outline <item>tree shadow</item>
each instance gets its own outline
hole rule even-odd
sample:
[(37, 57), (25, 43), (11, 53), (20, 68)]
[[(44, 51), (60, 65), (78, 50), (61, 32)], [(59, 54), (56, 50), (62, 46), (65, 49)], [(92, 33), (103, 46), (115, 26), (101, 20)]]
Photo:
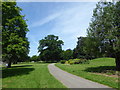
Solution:
[(34, 66), (32, 65), (21, 65), (19, 66), (12, 66), (12, 68), (21, 67), (25, 67)]
[(29, 74), (32, 70), (33, 72), (34, 68), (17, 68), (20, 67), (26, 67), (26, 65), (22, 65), (24, 66), (20, 66), (14, 67), (13, 65), (13, 68), (4, 68), (2, 71), (2, 78), (10, 77), (15, 76), (19, 76), (27, 74)]
[(109, 71), (116, 71), (116, 67), (114, 66), (100, 66), (98, 67), (91, 67), (84, 70), (84, 71), (88, 72), (101, 73), (107, 73)]

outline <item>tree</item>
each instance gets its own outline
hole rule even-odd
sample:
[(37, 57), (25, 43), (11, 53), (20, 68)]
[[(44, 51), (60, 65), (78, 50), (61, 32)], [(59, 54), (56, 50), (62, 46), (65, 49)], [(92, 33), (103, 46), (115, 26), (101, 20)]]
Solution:
[(30, 59), (30, 61), (36, 61), (34, 62), (39, 61), (39, 56), (33, 55)]
[(68, 60), (73, 58), (73, 51), (71, 49), (67, 49), (67, 50), (62, 52), (61, 54), (61, 58), (64, 60)]
[[(94, 10), (92, 20), (88, 29), (88, 35), (87, 35), (89, 39), (88, 39), (91, 44), (91, 46), (89, 43), (89, 48), (87, 49), (92, 49), (94, 53), (95, 54), (97, 50), (98, 53), (101, 54), (105, 54), (107, 56), (114, 57), (116, 61), (116, 68), (119, 72), (120, 70), (120, 16), (119, 18), (120, 14), (120, 1), (115, 3), (109, 2), (100, 2), (97, 4), (95, 9)], [(96, 49), (96, 50), (95, 52), (95, 47)]]
[(48, 35), (48, 36), (41, 40), (39, 42), (38, 52), (40, 52), (40, 59), (44, 61), (59, 61), (60, 59), (60, 55), (62, 51), (62, 49), (63, 41), (61, 40), (57, 40), (59, 39), (58, 36), (52, 35)]
[(86, 56), (85, 55), (86, 59), (92, 59), (102, 57), (103, 53), (101, 56), (101, 53), (99, 49), (99, 46), (100, 44), (97, 38), (91, 37), (86, 37), (86, 40), (85, 38), (84, 43), (83, 50)]
[[(93, 53), (88, 53), (88, 51), (86, 51), (86, 45), (87, 47), (86, 42), (88, 38), (89, 37), (79, 37), (78, 39), (76, 48), (74, 48), (73, 53), (73, 58), (81, 58), (90, 59), (94, 57), (95, 56), (91, 54)], [(89, 43), (90, 43), (90, 42), (89, 41)]]
[(76, 48), (74, 50), (74, 58), (84, 58), (85, 54), (83, 49), (84, 43), (86, 37), (79, 37), (78, 39)]
[(26, 22), (25, 21), (27, 20), (24, 20), (24, 16), (22, 16), (20, 12), (22, 9), (17, 6), (16, 3), (17, 2), (2, 2), (2, 17), (3, 15), (2, 20), (2, 53), (3, 61), (8, 63), (8, 67), (11, 67), (11, 64), (12, 62), (23, 61), (26, 59), (29, 52), (29, 44), (28, 40), (26, 36), (26, 34), (28, 30)]
[(62, 49), (63, 41), (61, 40), (57, 40), (59, 39), (58, 36), (52, 35), (48, 35), (48, 36), (41, 40), (39, 42), (38, 52), (40, 52), (40, 56), (41, 60), (46, 61), (55, 61), (53, 60), (59, 61), (60, 59), (60, 55), (62, 51)]

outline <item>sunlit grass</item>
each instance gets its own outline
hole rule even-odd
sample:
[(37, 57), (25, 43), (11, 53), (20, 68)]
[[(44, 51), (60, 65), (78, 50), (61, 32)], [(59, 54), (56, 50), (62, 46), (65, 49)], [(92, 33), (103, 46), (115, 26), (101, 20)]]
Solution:
[[(100, 58), (92, 60), (91, 60), (89, 64), (79, 64), (69, 65), (61, 64), (57, 64), (55, 65), (62, 69), (68, 72), (79, 76), (93, 81), (98, 82), (102, 84), (104, 84), (111, 87), (116, 88), (118, 88), (118, 77), (111, 77), (107, 75), (111, 74), (109, 75), (115, 74), (115, 59), (111, 58)], [(103, 75), (104, 74), (106, 75)]]
[(65, 86), (63, 85), (50, 74), (47, 67), (48, 64), (40, 64), (34, 63), (36, 64), (32, 63), (34, 64), (29, 63), (31, 64), (20, 64), (12, 66), (12, 68), (6, 69), (8, 68), (3, 68), (3, 80), (2, 87), (5, 88), (65, 88)]

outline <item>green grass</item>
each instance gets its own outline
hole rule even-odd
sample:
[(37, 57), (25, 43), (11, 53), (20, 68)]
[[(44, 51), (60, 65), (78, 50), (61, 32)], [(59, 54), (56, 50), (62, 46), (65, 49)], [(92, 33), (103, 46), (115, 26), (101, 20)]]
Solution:
[[(101, 83), (102, 84), (115, 88), (118, 88), (118, 77), (111, 77), (103, 75), (103, 74), (111, 74), (115, 73), (115, 59), (111, 58), (97, 58), (99, 59), (90, 60), (90, 63), (88, 64), (78, 64), (70, 65), (60, 64), (56, 64), (56, 66), (68, 72), (76, 75), (87, 79), (90, 80)], [(97, 75), (101, 73), (102, 75)]]
[(49, 64), (43, 64), (31, 63), (29, 64), (20, 64), (12, 66), (12, 68), (6, 69), (8, 68), (3, 68), (2, 73), (3, 73), (2, 82), (3, 80), (2, 84), (2, 87), (5, 88), (66, 88), (66, 87), (53, 77), (49, 72), (47, 66)]

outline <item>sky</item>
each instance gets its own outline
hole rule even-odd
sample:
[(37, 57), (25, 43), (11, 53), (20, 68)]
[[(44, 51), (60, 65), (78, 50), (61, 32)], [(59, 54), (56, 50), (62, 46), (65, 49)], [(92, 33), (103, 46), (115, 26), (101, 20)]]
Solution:
[(77, 43), (78, 37), (82, 36), (84, 37), (87, 35), (86, 30), (88, 27), (92, 17), (93, 11), (96, 5), (96, 2), (17, 2), (17, 5), (23, 9), (21, 12), (22, 15), (25, 15), (25, 19), (27, 19), (26, 23), (27, 23), (29, 31), (27, 34), (28, 39), (30, 43), (30, 49), (29, 56), (38, 55), (39, 55), (38, 51), (37, 49), (39, 44), (39, 40), (44, 39), (47, 35), (51, 35), (59, 36), (59, 40), (63, 40), (64, 44), (62, 47), (63, 50), (69, 49), (73, 49), (76, 47)]

